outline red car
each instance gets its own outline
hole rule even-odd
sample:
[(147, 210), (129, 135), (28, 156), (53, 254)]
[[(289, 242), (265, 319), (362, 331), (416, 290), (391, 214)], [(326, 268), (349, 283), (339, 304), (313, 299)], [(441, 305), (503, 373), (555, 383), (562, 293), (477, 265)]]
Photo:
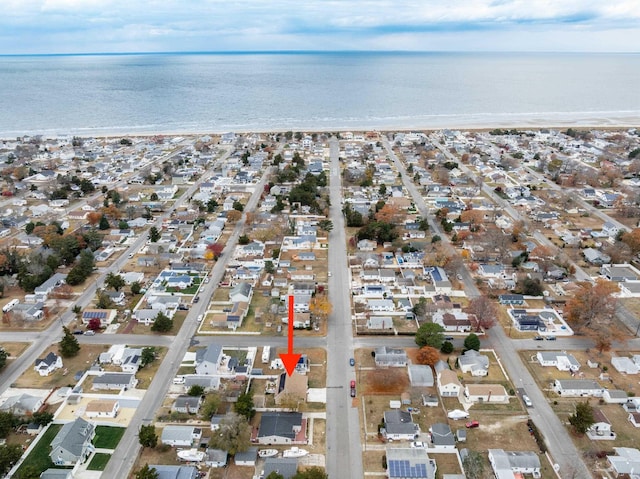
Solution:
[(356, 397), (356, 384), (355, 380), (352, 380), (350, 383), (350, 393), (351, 397)]
[(476, 420), (471, 421), (466, 423), (466, 428), (474, 428), (479, 427), (479, 422)]

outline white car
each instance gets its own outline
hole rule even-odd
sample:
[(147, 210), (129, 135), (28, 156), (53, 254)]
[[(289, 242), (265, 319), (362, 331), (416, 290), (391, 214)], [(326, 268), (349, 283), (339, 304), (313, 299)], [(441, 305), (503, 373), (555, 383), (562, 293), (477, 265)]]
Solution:
[(328, 272), (328, 277), (331, 277), (332, 275), (331, 271)]
[(425, 448), (425, 444), (421, 441), (413, 441), (411, 444), (411, 448), (418, 448), (422, 449)]
[(209, 283), (210, 279), (208, 276), (206, 279), (205, 277), (204, 283)]
[(522, 398), (523, 401), (527, 407), (533, 407), (533, 404), (529, 397), (527, 395), (523, 395)]
[(203, 319), (203, 315), (199, 315), (197, 318), (197, 322), (201, 322)]

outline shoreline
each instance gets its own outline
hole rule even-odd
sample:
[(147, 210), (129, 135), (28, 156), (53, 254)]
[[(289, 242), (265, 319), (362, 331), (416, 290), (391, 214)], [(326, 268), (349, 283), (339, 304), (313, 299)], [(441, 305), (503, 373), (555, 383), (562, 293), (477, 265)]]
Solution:
[(275, 133), (283, 133), (288, 131), (308, 133), (333, 132), (362, 132), (373, 131), (382, 132), (439, 131), (447, 129), (466, 131), (487, 131), (498, 128), (505, 129), (531, 130), (572, 128), (585, 129), (616, 130), (634, 128), (640, 128), (640, 115), (622, 118), (601, 118), (553, 120), (510, 121), (469, 122), (459, 121), (422, 124), (418, 122), (405, 125), (379, 124), (356, 124), (348, 126), (297, 126), (266, 128), (248, 128), (244, 127), (220, 129), (215, 127), (210, 129), (191, 128), (179, 129), (163, 128), (153, 129), (129, 127), (123, 127), (123, 131), (116, 131), (117, 127), (96, 128), (89, 131), (85, 128), (71, 128), (64, 130), (52, 130), (34, 131), (12, 134), (0, 134), (0, 140), (6, 141), (25, 136), (41, 136), (45, 138), (53, 138), (70, 135), (85, 138), (149, 137), (158, 135), (171, 137), (182, 136), (219, 135), (229, 132), (243, 134), (258, 133), (262, 134)]

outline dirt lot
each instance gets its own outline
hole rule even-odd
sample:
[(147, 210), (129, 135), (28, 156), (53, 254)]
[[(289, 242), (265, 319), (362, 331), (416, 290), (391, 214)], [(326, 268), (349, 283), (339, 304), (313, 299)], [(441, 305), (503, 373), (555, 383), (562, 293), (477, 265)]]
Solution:
[[(82, 345), (79, 355), (73, 358), (63, 358), (63, 368), (57, 370), (48, 376), (42, 377), (32, 368), (27, 369), (16, 381), (15, 387), (43, 389), (50, 388), (75, 385), (74, 374), (78, 371), (87, 369), (97, 359), (98, 355), (109, 349), (108, 345), (85, 345)], [(51, 351), (58, 354), (57, 343), (44, 351), (41, 357), (45, 356)]]
[(29, 347), (30, 343), (21, 343), (13, 342), (11, 343), (0, 343), (0, 347), (4, 349), (9, 355), (8, 359), (9, 361), (17, 358)]
[(136, 376), (139, 381), (136, 389), (147, 389), (158, 370), (166, 354), (167, 348), (157, 347), (155, 348), (157, 356), (156, 360), (152, 363), (139, 370)]

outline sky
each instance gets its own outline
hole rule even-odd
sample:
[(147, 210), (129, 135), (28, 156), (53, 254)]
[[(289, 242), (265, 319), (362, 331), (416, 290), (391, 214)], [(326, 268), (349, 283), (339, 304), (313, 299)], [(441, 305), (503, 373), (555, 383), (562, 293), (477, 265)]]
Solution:
[(0, 54), (22, 54), (196, 51), (351, 50), (464, 51), (539, 51), (640, 52), (640, 0), (282, 0), (0, 0)]

